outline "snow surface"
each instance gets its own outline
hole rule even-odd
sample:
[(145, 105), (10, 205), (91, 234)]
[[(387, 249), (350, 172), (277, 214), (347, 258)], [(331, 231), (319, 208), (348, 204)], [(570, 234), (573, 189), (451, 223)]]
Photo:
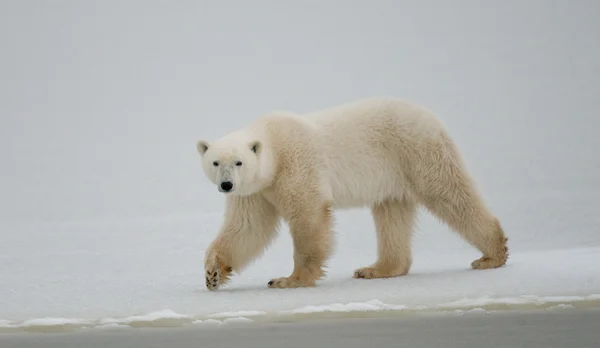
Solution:
[[(233, 278), (231, 283), (217, 292), (209, 292), (204, 287), (202, 261), (204, 249), (211, 239), (220, 221), (219, 217), (158, 219), (134, 222), (57, 223), (44, 229), (39, 225), (20, 230), (8, 242), (11, 248), (3, 248), (2, 276), (4, 285), (1, 292), (4, 327), (79, 324), (129, 324), (167, 319), (194, 320), (211, 319), (222, 320), (238, 317), (252, 318), (268, 315), (331, 312), (460, 308), (498, 304), (514, 305), (600, 301), (600, 246), (563, 246), (553, 249), (521, 249), (517, 234), (509, 263), (504, 268), (482, 271), (470, 270), (469, 265), (479, 254), (441, 226), (438, 230), (420, 231), (416, 237), (414, 266), (409, 276), (383, 280), (360, 280), (351, 278), (353, 269), (370, 263), (375, 258), (375, 241), (373, 231), (367, 228), (367, 212), (338, 213), (338, 249), (331, 262), (328, 277), (314, 289), (267, 289), (266, 284), (270, 278), (288, 274), (292, 270), (291, 241), (285, 230), (271, 249), (245, 272)], [(44, 248), (33, 253), (25, 253), (33, 241)], [(356, 220), (366, 228), (363, 232), (352, 227)]]
[[(0, 117), (0, 328), (83, 327), (119, 328), (146, 325), (216, 325), (242, 323), (285, 315), (328, 313), (443, 310), (475, 313), (497, 307), (537, 306), (564, 310), (581, 303), (600, 304), (600, 180), (598, 84), (600, 77), (599, 2), (557, 3), (549, 7), (545, 1), (462, 2), (382, 1), (376, 6), (346, 1), (345, 7), (320, 2), (318, 12), (308, 6), (285, 8), (278, 2), (227, 4), (173, 3), (167, 7), (148, 1), (122, 3), (117, 12), (109, 3), (84, 4), (73, 0), (60, 7), (50, 2), (30, 6), (16, 0), (1, 2)], [(222, 222), (223, 197), (203, 176), (194, 144), (198, 138), (212, 138), (249, 122), (261, 112), (283, 108), (308, 111), (379, 93), (419, 101), (438, 112), (459, 145), (490, 206), (499, 217), (510, 239), (511, 258), (503, 269), (472, 271), (469, 263), (481, 255), (445, 227), (423, 212), (414, 243), (414, 262), (410, 275), (391, 280), (352, 280), (353, 270), (375, 261), (376, 243), (372, 220), (366, 209), (336, 213), (337, 248), (325, 280), (315, 288), (278, 290), (265, 288), (271, 278), (290, 275), (293, 265), (291, 240), (286, 228), (264, 256), (217, 293), (204, 288), (203, 254)]]

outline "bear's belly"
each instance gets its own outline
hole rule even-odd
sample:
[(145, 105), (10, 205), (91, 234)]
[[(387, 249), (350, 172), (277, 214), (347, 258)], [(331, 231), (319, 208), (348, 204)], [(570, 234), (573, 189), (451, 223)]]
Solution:
[(390, 199), (399, 198), (407, 193), (407, 186), (403, 174), (390, 168), (381, 168), (375, 171), (371, 168), (352, 167), (354, 168), (345, 168), (338, 171), (330, 171), (330, 176), (328, 181), (335, 208), (340, 209), (348, 209), (366, 207), (370, 207), (377, 203)]

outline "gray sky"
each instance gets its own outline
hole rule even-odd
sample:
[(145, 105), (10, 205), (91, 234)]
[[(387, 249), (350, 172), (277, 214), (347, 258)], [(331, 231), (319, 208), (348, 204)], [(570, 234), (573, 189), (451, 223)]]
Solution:
[(461, 147), (472, 171), (490, 202), (505, 214), (521, 199), (525, 207), (529, 192), (567, 191), (576, 196), (598, 188), (600, 175), (598, 99), (600, 71), (600, 1), (546, 1), (538, 0), (484, 1), (311, 1), (297, 2), (265, 1), (45, 1), (5, 0), (0, 3), (0, 157), (2, 161), (0, 221), (11, 222), (157, 215), (221, 209), (222, 198), (203, 176), (194, 144), (198, 138), (210, 139), (247, 124), (259, 114), (274, 109), (309, 111), (372, 95), (391, 95), (421, 102), (439, 114)]

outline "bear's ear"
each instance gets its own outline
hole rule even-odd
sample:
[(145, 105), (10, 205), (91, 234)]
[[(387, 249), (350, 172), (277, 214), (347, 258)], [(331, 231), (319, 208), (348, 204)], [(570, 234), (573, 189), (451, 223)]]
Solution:
[(203, 140), (199, 140), (197, 143), (197, 148), (198, 152), (203, 156), (210, 146), (210, 143), (207, 141)]
[(250, 143), (250, 148), (254, 153), (259, 154), (261, 150), (262, 145), (261, 142), (257, 140)]

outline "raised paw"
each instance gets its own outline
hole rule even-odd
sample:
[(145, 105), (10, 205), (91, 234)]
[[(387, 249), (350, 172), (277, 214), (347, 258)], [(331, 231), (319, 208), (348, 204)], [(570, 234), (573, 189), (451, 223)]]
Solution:
[(401, 276), (407, 274), (408, 270), (400, 268), (391, 269), (387, 269), (382, 267), (365, 267), (357, 269), (354, 273), (354, 278), (370, 279), (381, 278), (387, 278)]
[(205, 279), (206, 286), (208, 290), (213, 291), (217, 290), (221, 286), (225, 284), (229, 281), (232, 271), (231, 267), (223, 265), (219, 260), (218, 257), (214, 257), (207, 260), (205, 267), (206, 271)]
[(310, 282), (307, 284), (303, 283), (300, 279), (289, 277), (281, 277), (283, 278), (279, 278), (273, 279), (268, 282), (268, 287), (271, 288), (295, 288), (304, 287), (315, 286), (315, 282)]

